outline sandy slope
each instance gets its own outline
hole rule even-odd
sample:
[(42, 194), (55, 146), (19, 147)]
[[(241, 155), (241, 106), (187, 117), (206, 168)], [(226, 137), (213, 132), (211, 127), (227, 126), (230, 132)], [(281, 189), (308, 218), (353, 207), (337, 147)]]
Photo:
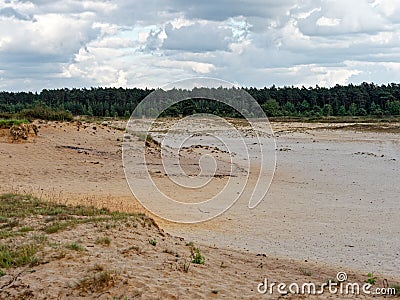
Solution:
[[(143, 216), (111, 217), (106, 215), (78, 216), (63, 209), (64, 213), (57, 215), (46, 215), (46, 209), (41, 213), (18, 219), (18, 225), (9, 230), (16, 235), (25, 226), (30, 226), (32, 231), (3, 239), (2, 243), (10, 245), (22, 245), (30, 243), (38, 243), (38, 252), (34, 255), (37, 259), (34, 265), (5, 269), (6, 276), (0, 277), (0, 299), (265, 299), (277, 299), (281, 295), (276, 291), (272, 294), (260, 295), (257, 290), (258, 285), (267, 278), (270, 283), (296, 283), (300, 286), (305, 283), (313, 282), (319, 291), (322, 284), (335, 277), (337, 270), (327, 266), (285, 259), (279, 259), (263, 255), (241, 251), (227, 250), (195, 244), (181, 238), (172, 236), (162, 230), (150, 219)], [(53, 233), (43, 229), (57, 222), (69, 222), (77, 219), (80, 223)], [(204, 265), (192, 263), (191, 247), (198, 248), (205, 259)], [(342, 270), (347, 272), (349, 280), (362, 284), (366, 277), (348, 270)], [(309, 299), (343, 298), (343, 296), (330, 295), (326, 289), (324, 295), (312, 296)], [(303, 296), (288, 295), (285, 299), (296, 299)], [(74, 242), (78, 246), (74, 248), (69, 247)], [(388, 278), (390, 283), (395, 283), (394, 279)], [(383, 286), (380, 279), (377, 286)], [(364, 294), (359, 299), (368, 298)], [(157, 241), (153, 245), (148, 241)], [(105, 237), (109, 242), (104, 242)]]

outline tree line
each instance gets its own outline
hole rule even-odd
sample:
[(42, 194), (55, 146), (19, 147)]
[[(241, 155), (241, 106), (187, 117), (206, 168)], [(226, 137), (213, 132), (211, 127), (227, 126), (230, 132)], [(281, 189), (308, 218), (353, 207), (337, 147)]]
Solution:
[[(284, 87), (242, 88), (255, 99), (269, 117), (290, 116), (300, 117), (339, 116), (385, 116), (400, 115), (400, 84), (377, 85), (373, 83), (363, 83), (359, 85), (338, 85), (329, 88), (323, 87)], [(24, 112), (34, 115), (37, 109), (49, 113), (49, 110), (75, 115), (83, 115), (105, 117), (124, 117), (128, 118), (140, 102), (155, 90), (134, 88), (127, 89), (121, 88), (65, 89), (43, 90), (39, 93), (25, 92), (0, 92), (0, 117)], [(210, 89), (200, 88), (199, 93), (200, 97), (184, 101), (176, 104), (163, 113), (163, 116), (170, 116), (189, 115), (195, 113), (213, 113), (221, 116), (236, 117), (240, 114), (224, 104), (204, 97)], [(251, 104), (242, 99), (232, 99), (241, 102), (240, 106), (251, 112)], [(187, 94), (185, 90), (178, 90), (174, 91), (177, 97), (183, 97)], [(229, 97), (230, 93), (229, 89), (220, 87), (219, 90), (223, 92)]]

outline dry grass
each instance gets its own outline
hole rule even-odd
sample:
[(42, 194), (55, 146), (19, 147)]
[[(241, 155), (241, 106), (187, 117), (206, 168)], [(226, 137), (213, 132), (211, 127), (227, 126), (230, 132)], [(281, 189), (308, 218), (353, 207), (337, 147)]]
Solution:
[(79, 280), (75, 288), (84, 293), (89, 293), (100, 292), (115, 285), (118, 276), (115, 272), (107, 270), (103, 270), (101, 267), (102, 270), (93, 274), (91, 269), (86, 276)]
[(396, 124), (387, 123), (383, 123), (365, 124), (357, 123), (355, 124), (336, 125), (332, 126), (320, 127), (317, 129), (339, 130), (343, 130), (359, 132), (367, 132), (388, 133), (400, 133), (400, 125), (396, 123)]
[[(57, 234), (72, 229), (81, 224), (96, 224), (101, 222), (114, 224), (119, 221), (123, 221), (129, 223), (127, 219), (143, 223), (150, 222), (143, 215), (131, 214), (116, 212), (111, 212), (106, 209), (98, 209), (93, 207), (75, 206), (69, 206), (61, 204), (45, 202), (29, 195), (6, 194), (0, 196), (0, 274), (6, 275), (12, 269), (26, 266), (31, 267), (49, 260), (37, 257), (37, 253), (44, 248), (49, 246), (55, 249), (56, 253), (46, 255), (54, 259), (63, 259), (66, 255), (65, 250), (60, 250), (60, 244), (49, 243), (49, 235)], [(80, 252), (84, 250), (82, 246), (76, 242), (65, 243), (65, 248), (69, 250)], [(111, 242), (109, 237), (98, 238), (96, 242), (100, 244), (109, 246)]]
[(96, 244), (101, 244), (107, 246), (109, 246), (111, 243), (111, 241), (109, 237), (104, 237), (96, 239)]

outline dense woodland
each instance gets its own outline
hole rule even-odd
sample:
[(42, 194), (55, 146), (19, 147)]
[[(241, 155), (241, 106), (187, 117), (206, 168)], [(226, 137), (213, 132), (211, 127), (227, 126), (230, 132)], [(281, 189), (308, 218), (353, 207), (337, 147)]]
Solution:
[[(377, 85), (372, 83), (363, 83), (359, 85), (335, 86), (330, 88), (318, 87), (286, 87), (244, 88), (261, 106), (267, 115), (272, 117), (285, 116), (307, 117), (312, 116), (383, 116), (400, 115), (400, 84)], [(66, 111), (74, 115), (82, 115), (108, 117), (129, 117), (139, 103), (154, 90), (149, 89), (97, 88), (89, 89), (69, 89), (43, 90), (39, 93), (25, 92), (0, 92), (0, 116), (5, 116), (23, 112), (28, 115), (39, 108), (44, 111), (50, 110), (55, 111)], [(163, 115), (174, 116), (197, 113), (214, 113), (222, 116), (235, 117), (239, 116), (238, 112), (233, 110), (222, 103), (200, 99), (183, 101), (175, 105), (166, 111)], [(218, 89), (224, 91), (229, 95), (229, 90), (222, 88)], [(176, 90), (177, 94), (186, 92), (181, 90)]]

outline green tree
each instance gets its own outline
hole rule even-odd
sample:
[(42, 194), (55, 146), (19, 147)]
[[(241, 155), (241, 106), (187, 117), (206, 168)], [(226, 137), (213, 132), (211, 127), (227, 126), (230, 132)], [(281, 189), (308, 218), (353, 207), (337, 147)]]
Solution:
[(333, 113), (333, 109), (331, 105), (329, 104), (325, 104), (322, 109), (322, 112), (324, 116), (331, 116)]
[(357, 105), (354, 103), (353, 102), (350, 106), (348, 111), (349, 115), (354, 116), (357, 114)]
[(395, 115), (400, 115), (400, 101), (396, 100), (395, 101), (391, 101), (387, 102), (387, 108), (390, 114)]
[(321, 107), (320, 107), (317, 105), (316, 104), (313, 108), (312, 113), (312, 115), (318, 117), (322, 115), (322, 111)]
[(303, 113), (309, 112), (310, 110), (310, 105), (308, 101), (306, 100), (304, 100), (300, 105), (300, 111)]
[(268, 99), (262, 106), (262, 108), (268, 117), (273, 117), (281, 115), (280, 107), (278, 102), (277, 101), (273, 99)]
[(379, 104), (375, 104), (375, 102), (372, 102), (370, 109), (370, 114), (372, 115), (379, 116), (377, 115), (382, 115), (382, 111), (380, 106)]
[(87, 112), (87, 113), (89, 116), (93, 116), (93, 110), (91, 105), (88, 105)]
[(110, 116), (116, 117), (115, 116), (116, 112), (117, 114), (116, 110), (115, 105), (111, 105), (110, 110)]
[(363, 108), (361, 108), (357, 110), (357, 115), (362, 116), (366, 116), (368, 114), (366, 110)]
[(347, 115), (347, 113), (346, 109), (344, 105), (342, 105), (339, 107), (338, 114), (339, 116), (343, 116)]
[(289, 102), (286, 102), (283, 107), (283, 109), (285, 113), (285, 115), (295, 115), (296, 113), (297, 112), (295, 107), (293, 103)]

